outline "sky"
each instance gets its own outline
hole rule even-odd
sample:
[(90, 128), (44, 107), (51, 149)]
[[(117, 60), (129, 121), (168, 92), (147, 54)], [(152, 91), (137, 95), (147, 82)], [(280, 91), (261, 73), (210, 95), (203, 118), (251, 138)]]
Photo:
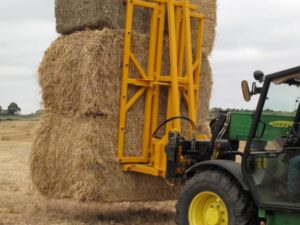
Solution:
[[(256, 103), (255, 99), (249, 103), (244, 103), (239, 84), (243, 80), (253, 81), (253, 72), (259, 68), (267, 74), (299, 65), (300, 53), (300, 1), (294, 0), (218, 0), (218, 21), (215, 48), (210, 58), (212, 65), (214, 81), (211, 107), (236, 108), (254, 108)], [(34, 112), (40, 108), (41, 98), (38, 82), (37, 69), (44, 52), (58, 35), (55, 30), (54, 0), (0, 0), (0, 105), (5, 109), (10, 102), (16, 102), (21, 108), (23, 114)]]
[(55, 30), (54, 1), (44, 0), (1, 0), (0, 3), (0, 75), (0, 104), (5, 110), (10, 102), (16, 102), (22, 110), (21, 113), (25, 114), (34, 112), (40, 108), (41, 99), (37, 73), (39, 63), (41, 60), (44, 52), (53, 40), (58, 36)]
[(266, 75), (281, 70), (300, 65), (300, 13), (300, 1), (294, 0), (219, 0), (218, 9), (218, 22), (215, 48), (211, 57), (213, 71), (214, 81), (211, 107), (236, 108), (245, 108), (254, 109), (258, 99), (254, 99), (249, 103), (244, 103), (240, 86), (241, 80), (248, 80), (250, 84), (253, 80), (253, 72), (256, 70), (262, 70)]

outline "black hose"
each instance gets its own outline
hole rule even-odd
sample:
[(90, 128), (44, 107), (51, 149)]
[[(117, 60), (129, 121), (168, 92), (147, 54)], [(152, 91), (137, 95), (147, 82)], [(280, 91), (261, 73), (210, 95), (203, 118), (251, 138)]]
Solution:
[(197, 127), (196, 129), (196, 123), (195, 125), (194, 121), (187, 117), (179, 116), (175, 116), (177, 117), (172, 117), (168, 119), (161, 123), (153, 133), (152, 136), (153, 137), (157, 138), (161, 138), (162, 137), (158, 137), (157, 134), (157, 133), (161, 127), (168, 123), (168, 122), (172, 121), (176, 119), (182, 119), (188, 121), (192, 126), (194, 131), (196, 131)]

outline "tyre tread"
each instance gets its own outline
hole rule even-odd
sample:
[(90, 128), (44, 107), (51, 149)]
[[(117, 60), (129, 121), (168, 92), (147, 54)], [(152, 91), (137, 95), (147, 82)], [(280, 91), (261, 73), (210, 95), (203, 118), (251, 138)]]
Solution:
[(182, 189), (179, 195), (179, 199), (176, 205), (176, 225), (189, 225), (183, 223), (185, 210), (181, 207), (184, 207), (183, 201), (184, 201), (186, 195), (192, 187), (198, 183), (208, 182), (214, 185), (222, 187), (224, 191), (228, 194), (229, 198), (231, 199), (234, 210), (233, 216), (236, 218), (234, 224), (229, 225), (253, 225), (257, 224), (257, 210), (255, 205), (250, 194), (244, 191), (239, 183), (230, 175), (226, 172), (222, 171), (218, 169), (209, 169), (204, 171), (199, 172), (193, 176), (190, 180), (188, 180)]

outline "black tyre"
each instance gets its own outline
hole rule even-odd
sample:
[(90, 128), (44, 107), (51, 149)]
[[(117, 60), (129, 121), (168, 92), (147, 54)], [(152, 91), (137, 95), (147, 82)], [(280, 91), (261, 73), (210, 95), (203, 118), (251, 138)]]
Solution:
[(258, 216), (256, 207), (249, 193), (245, 192), (237, 181), (230, 175), (225, 172), (217, 170), (207, 170), (194, 175), (184, 186), (180, 194), (179, 199), (176, 205), (176, 221), (178, 225), (258, 225)]

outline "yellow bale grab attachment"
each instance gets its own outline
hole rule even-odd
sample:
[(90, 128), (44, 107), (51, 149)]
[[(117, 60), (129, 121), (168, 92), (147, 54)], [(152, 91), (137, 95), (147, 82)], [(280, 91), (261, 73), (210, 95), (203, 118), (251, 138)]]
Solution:
[[(182, 98), (188, 112), (188, 116), (192, 122), (196, 124), (197, 118), (200, 76), (201, 60), (201, 51), (203, 39), (203, 32), (204, 16), (196, 12), (197, 6), (190, 4), (188, 0), (154, 0), (150, 1), (134, 0), (128, 0), (127, 5), (123, 60), (122, 71), (122, 80), (119, 121), (118, 134), (118, 160), (123, 166), (123, 170), (137, 172), (157, 176), (166, 177), (167, 169), (167, 156), (165, 151), (165, 147), (168, 142), (168, 135), (170, 131), (182, 132), (181, 120), (175, 119), (167, 124), (164, 137), (159, 138), (153, 137), (153, 133), (157, 129), (160, 95), (161, 87), (167, 88), (168, 92), (167, 101), (167, 119), (181, 116), (181, 100)], [(151, 21), (149, 37), (149, 44), (147, 65), (147, 69), (145, 70), (135, 55), (131, 50), (131, 46), (133, 27), (133, 12), (136, 7), (141, 7), (145, 10), (151, 10)], [(136, 103), (139, 98), (144, 98), (144, 113), (143, 134), (141, 146), (141, 154), (134, 156), (127, 156), (124, 152), (124, 143), (126, 128), (126, 118), (128, 110)], [(164, 39), (168, 40), (170, 74), (162, 74), (163, 53), (163, 49), (168, 49), (164, 46)], [(196, 44), (192, 46), (191, 29), (191, 20), (197, 21), (197, 35)], [(130, 64), (133, 65), (138, 73), (138, 78), (129, 76)], [(130, 98), (128, 92), (130, 86), (138, 87), (138, 91)], [(191, 138), (193, 134), (192, 127), (190, 126), (189, 133)]]

